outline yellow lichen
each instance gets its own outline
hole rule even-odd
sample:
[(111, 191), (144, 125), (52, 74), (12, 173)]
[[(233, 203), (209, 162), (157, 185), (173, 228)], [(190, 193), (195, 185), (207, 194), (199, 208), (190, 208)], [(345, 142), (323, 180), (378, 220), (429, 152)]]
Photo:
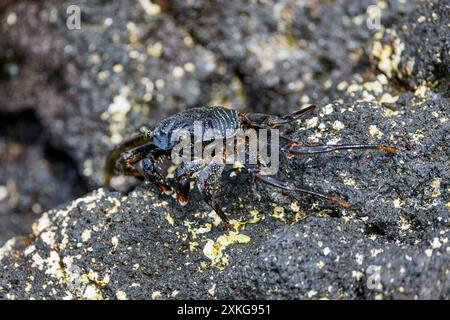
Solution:
[(209, 258), (214, 266), (222, 270), (229, 264), (228, 255), (224, 254), (224, 249), (228, 246), (235, 243), (247, 243), (250, 241), (250, 237), (246, 235), (233, 231), (231, 231), (226, 235), (219, 236), (215, 242), (209, 238), (203, 249), (203, 252), (207, 258)]
[(432, 191), (431, 197), (434, 198), (439, 197), (441, 194), (440, 187), (441, 189), (441, 180), (440, 178), (436, 178), (432, 180), (431, 187), (431, 193)]
[(369, 133), (372, 137), (377, 138), (381, 138), (383, 136), (383, 132), (380, 131), (376, 125), (370, 125), (369, 128)]
[(171, 216), (169, 212), (166, 212), (165, 214), (165, 218), (171, 226), (174, 226), (174, 220), (172, 216)]
[(398, 67), (400, 62), (402, 52), (403, 52), (405, 45), (397, 38), (395, 33), (392, 33), (395, 39), (392, 44), (383, 44), (379, 41), (375, 41), (373, 45), (371, 55), (378, 59), (378, 69), (385, 73), (387, 77), (391, 78), (395, 74), (401, 77)]
[(272, 217), (274, 217), (274, 218), (282, 221), (285, 222), (285, 212), (284, 208), (279, 206), (275, 206), (273, 210)]
[(120, 290), (116, 292), (116, 298), (119, 300), (127, 300), (127, 296), (125, 292)]

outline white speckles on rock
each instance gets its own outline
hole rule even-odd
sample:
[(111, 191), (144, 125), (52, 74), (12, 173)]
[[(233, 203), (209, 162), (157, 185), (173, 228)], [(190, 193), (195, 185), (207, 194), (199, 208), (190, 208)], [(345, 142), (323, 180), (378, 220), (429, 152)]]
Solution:
[(216, 285), (214, 282), (212, 286), (209, 290), (208, 288), (208, 291), (209, 295), (214, 296), (215, 296), (216, 292)]
[(394, 207), (397, 208), (402, 208), (403, 204), (400, 198), (397, 198), (393, 200)]
[(364, 275), (361, 271), (353, 270), (352, 273), (352, 277), (356, 279), (358, 281), (360, 281), (364, 276)]
[(44, 263), (44, 259), (37, 253), (36, 253), (32, 256), (33, 264), (31, 266), (40, 269), (38, 270), (42, 270)]
[(119, 240), (116, 236), (113, 236), (111, 240), (111, 242), (113, 246), (113, 250), (116, 250), (117, 246), (118, 246)]
[(82, 232), (81, 238), (83, 242), (87, 242), (91, 237), (91, 230), (87, 229), (86, 229)]
[(83, 294), (83, 296), (85, 299), (92, 300), (100, 300), (103, 298), (101, 293), (95, 285), (88, 285), (85, 290)]
[(14, 12), (12, 12), (7, 15), (6, 21), (9, 26), (12, 26), (16, 24), (17, 20), (17, 14)]
[(341, 130), (345, 128), (345, 126), (341, 121), (337, 120), (335, 121), (334, 121), (332, 126), (334, 130), (338, 130), (337, 131)]
[(47, 232), (43, 232), (40, 236), (44, 243), (45, 243), (50, 246), (53, 246), (55, 242), (55, 233), (52, 231), (45, 231)]
[(121, 133), (125, 128), (126, 122), (126, 116), (131, 109), (131, 104), (128, 100), (127, 96), (129, 90), (125, 89), (121, 94), (114, 97), (112, 102), (109, 106), (106, 112), (102, 114), (102, 119), (110, 121), (110, 130), (112, 135), (111, 140), (113, 144), (119, 143), (122, 139)]
[(183, 67), (177, 66), (173, 69), (172, 73), (175, 78), (179, 78), (183, 77), (184, 73), (184, 69), (182, 68)]
[(332, 104), (327, 104), (322, 110), (323, 115), (328, 115), (332, 113), (334, 111), (333, 106)]
[(27, 247), (24, 251), (24, 255), (27, 256), (34, 252), (36, 249), (35, 245), (31, 245)]
[(116, 292), (116, 298), (119, 300), (127, 300), (127, 296), (125, 292), (121, 290), (120, 290)]
[(440, 196), (441, 194), (441, 178), (434, 178), (431, 183), (431, 196), (434, 198), (436, 198)]
[(344, 179), (344, 184), (347, 185), (355, 187), (357, 182), (356, 181), (354, 178), (349, 177)]
[(378, 139), (382, 137), (383, 135), (383, 134), (378, 128), (376, 125), (370, 125), (369, 128), (369, 134), (373, 137)]
[(317, 291), (315, 290), (310, 290), (307, 294), (308, 298), (312, 298), (317, 295)]
[(147, 15), (152, 16), (156, 16), (160, 14), (161, 12), (161, 7), (157, 4), (151, 2), (153, 1), (147, 0), (139, 0), (139, 3)]
[(174, 226), (174, 222), (175, 224), (173, 217), (169, 214), (171, 213), (167, 212), (165, 214), (165, 218), (168, 223), (172, 226)]
[(8, 195), (8, 190), (6, 186), (2, 185), (0, 185), (0, 202), (4, 200)]
[(379, 254), (385, 251), (382, 249), (371, 249), (370, 252), (371, 252), (371, 256), (374, 257), (375, 257)]
[(364, 257), (362, 254), (356, 254), (355, 257), (357, 264), (361, 265), (363, 263)]
[(314, 117), (309, 119), (305, 122), (306, 124), (306, 128), (311, 129), (311, 128), (315, 128), (318, 125), (319, 121), (318, 117)]
[(442, 245), (438, 237), (435, 237), (432, 242), (431, 245), (431, 246), (433, 249), (437, 249), (441, 247)]
[(48, 213), (44, 213), (38, 221), (32, 226), (33, 234), (37, 236), (39, 235), (47, 228), (51, 225), (51, 222), (49, 218)]

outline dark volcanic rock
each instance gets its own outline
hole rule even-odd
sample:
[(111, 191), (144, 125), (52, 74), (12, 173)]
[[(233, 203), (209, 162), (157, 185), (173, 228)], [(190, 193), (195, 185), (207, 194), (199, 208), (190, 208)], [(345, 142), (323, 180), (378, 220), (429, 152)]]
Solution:
[(448, 92), (448, 76), (450, 72), (449, 52), (450, 48), (450, 28), (448, 24), (450, 16), (450, 1), (426, 1), (393, 26), (383, 29), (380, 35), (381, 39), (374, 42), (376, 49), (371, 51), (379, 60), (378, 67), (387, 75), (400, 81), (400, 85), (410, 88), (416, 88), (422, 84)]
[[(367, 58), (370, 53), (370, 46), (376, 33), (386, 24), (391, 25), (413, 10), (415, 1), (389, 1), (376, 5), (371, 1), (349, 1), (345, 0), (320, 2), (290, 1), (265, 1), (263, 5), (255, 2), (227, 1), (161, 1), (166, 12), (173, 15), (178, 23), (191, 32), (197, 41), (214, 52), (235, 69), (242, 79), (247, 93), (250, 108), (258, 110), (279, 113), (297, 108), (299, 104), (325, 104), (339, 98), (334, 89), (339, 82), (351, 77), (355, 72), (364, 72), (368, 64)], [(369, 27), (367, 21), (371, 19), (369, 7), (375, 7), (383, 24), (375, 27)]]
[[(305, 219), (301, 224), (279, 229), (262, 244), (255, 249), (245, 253), (225, 275), (227, 286), (220, 286), (219, 291), (222, 296), (249, 299), (316, 299), (320, 298), (343, 299), (430, 299), (447, 298), (450, 291), (448, 269), (449, 264), (448, 245), (440, 246), (437, 239), (442, 239), (442, 234), (436, 231), (427, 235), (420, 244), (400, 244), (378, 237), (368, 238), (364, 235), (365, 225), (360, 220), (347, 223), (341, 220), (317, 218)], [(429, 243), (436, 243), (437, 248), (431, 249)]]
[(66, 9), (72, 2), (46, 1), (32, 4), (24, 3), (10, 6), (4, 13), (0, 26), (2, 33), (0, 45), (8, 49), (1, 53), (8, 66), (18, 71), (7, 77), (5, 85), (0, 86), (0, 105), (7, 110), (15, 110), (32, 107), (52, 134), (54, 144), (63, 147), (77, 161), (80, 171), (92, 186), (101, 185), (101, 174), (105, 155), (110, 148), (128, 135), (135, 133), (141, 125), (153, 126), (162, 118), (189, 107), (205, 104), (229, 104), (240, 109), (242, 101), (239, 97), (239, 84), (224, 64), (220, 63), (210, 51), (194, 43), (189, 34), (164, 15), (158, 14), (150, 15), (135, 1), (115, 1), (105, 6), (102, 1), (78, 1), (82, 14), (82, 26), (80, 30), (69, 30), (66, 26)]
[[(217, 60), (213, 53), (195, 43), (189, 34), (164, 15), (148, 15), (136, 1), (113, 1), (106, 5), (103, 1), (78, 1), (82, 14), (82, 30), (69, 30), (66, 26), (66, 8), (73, 2), (49, 1), (11, 3), (2, 7), (0, 26), (0, 110), (8, 117), (15, 117), (20, 112), (30, 112), (36, 115), (48, 137), (37, 142), (37, 149), (45, 150), (49, 144), (75, 161), (75, 175), (80, 175), (91, 189), (102, 185), (102, 170), (106, 153), (117, 143), (136, 132), (141, 125), (153, 126), (162, 118), (189, 107), (205, 104), (227, 104), (241, 109), (243, 101), (240, 82), (229, 70), (226, 65)], [(19, 190), (13, 190), (23, 203), (19, 204), (22, 208), (29, 208), (29, 203), (37, 204), (45, 210), (80, 196), (76, 189), (83, 189), (71, 178), (72, 172), (65, 172), (67, 180), (53, 179), (51, 174), (41, 174), (39, 182), (62, 191), (51, 196), (38, 184), (33, 182), (34, 178), (20, 179), (30, 169), (23, 162), (6, 164), (5, 171), (0, 173), (0, 186), (4, 189), (7, 181), (21, 180)], [(0, 215), (3, 227), (11, 231), (0, 236), (0, 244), (14, 234), (21, 234), (31, 226), (19, 217), (31, 214), (29, 209), (13, 210), (4, 196), (0, 202)], [(19, 172), (11, 176), (1, 175), (12, 170)], [(16, 142), (9, 137), (5, 144), (11, 146)], [(27, 162), (41, 163), (40, 156)], [(34, 177), (38, 169), (29, 174)]]
[(86, 193), (86, 187), (82, 178), (78, 175), (76, 166), (64, 151), (54, 148), (49, 142), (48, 136), (31, 110), (25, 110), (20, 112), (8, 113), (0, 112), (0, 244), (2, 245), (10, 238), (16, 235), (31, 233), (31, 223), (44, 212), (62, 203), (69, 201)]
[[(283, 165), (284, 173), (298, 183), (346, 198), (355, 205), (352, 210), (344, 210), (307, 196), (295, 195), (273, 196), (280, 191), (259, 185), (254, 191), (239, 179), (246, 175), (225, 176), (226, 188), (235, 190), (222, 199), (236, 229), (227, 233), (219, 220), (194, 192), (189, 207), (180, 207), (172, 197), (162, 195), (151, 186), (138, 188), (127, 195), (100, 189), (67, 205), (45, 213), (33, 227), (33, 236), (10, 240), (1, 251), (0, 292), (3, 298), (236, 298), (449, 298), (449, 216), (448, 123), (442, 120), (448, 116), (448, 101), (436, 96), (434, 100), (411, 104), (393, 114), (380, 110), (381, 106), (363, 102), (352, 106), (334, 105), (334, 111), (316, 120), (309, 120), (302, 126), (309, 137), (327, 132), (346, 141), (383, 141), (397, 146), (400, 152), (393, 156), (380, 153), (345, 153), (289, 160), (289, 166)], [(422, 124), (416, 129), (411, 121)], [(430, 112), (420, 113), (425, 107)], [(416, 131), (426, 127), (428, 131)]]
[[(147, 183), (125, 194), (99, 188), (80, 198), (43, 213), (29, 236), (12, 238), (0, 250), (0, 298), (167, 299), (185, 298), (334, 299), (450, 298), (450, 272), (449, 225), (450, 200), (448, 66), (448, 2), (383, 1), (369, 11), (372, 1), (297, 2), (253, 4), (243, 1), (158, 1), (160, 6), (151, 6), (149, 1), (124, 1), (104, 2), (81, 1), (83, 29), (70, 31), (65, 26), (65, 3), (50, 1), (28, 4), (22, 2), (2, 8), (0, 44), (7, 49), (0, 53), (0, 106), (9, 113), (32, 108), (48, 136), (45, 143), (58, 148), (74, 160), (79, 172), (93, 188), (100, 185), (103, 159), (108, 149), (143, 124), (152, 125), (173, 112), (201, 104), (221, 104), (239, 109), (285, 113), (303, 104), (318, 103), (321, 107), (311, 118), (286, 126), (286, 135), (303, 143), (382, 143), (396, 146), (398, 152), (394, 156), (383, 152), (341, 152), (308, 157), (283, 158), (279, 178), (348, 200), (354, 207), (346, 210), (305, 195), (291, 194), (263, 185), (250, 186), (250, 176), (239, 169), (224, 173), (222, 203), (235, 228), (228, 232), (195, 191), (188, 206), (180, 207), (172, 196), (163, 195)], [(74, 179), (65, 186), (48, 161), (43, 143), (37, 142), (28, 146), (22, 159), (1, 159), (0, 179), (10, 175), (37, 193), (20, 205), (34, 204), (37, 198), (53, 207), (73, 194)], [(374, 11), (381, 13), (381, 25), (374, 29), (368, 28), (365, 21), (373, 17)], [(54, 181), (59, 193), (41, 191), (39, 185)], [(0, 147), (7, 146), (15, 139), (3, 134)]]

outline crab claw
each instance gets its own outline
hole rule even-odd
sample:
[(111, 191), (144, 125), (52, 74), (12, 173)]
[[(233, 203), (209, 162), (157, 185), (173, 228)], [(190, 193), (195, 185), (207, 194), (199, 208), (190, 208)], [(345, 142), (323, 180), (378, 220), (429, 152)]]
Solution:
[(177, 200), (179, 204), (183, 206), (187, 205), (188, 201), (188, 197), (190, 189), (190, 182), (188, 178), (187, 177), (183, 177), (179, 179), (178, 178), (176, 183), (177, 185)]

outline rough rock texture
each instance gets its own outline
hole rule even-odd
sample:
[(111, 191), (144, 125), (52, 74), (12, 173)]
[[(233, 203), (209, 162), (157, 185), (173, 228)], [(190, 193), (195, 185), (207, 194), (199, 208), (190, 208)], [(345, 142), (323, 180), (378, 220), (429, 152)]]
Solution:
[[(158, 120), (185, 108), (206, 104), (228, 104), (240, 109), (243, 103), (240, 82), (229, 70), (226, 65), (217, 60), (213, 53), (195, 43), (189, 33), (177, 25), (166, 15), (150, 15), (135, 1), (111, 1), (107, 6), (101, 1), (77, 1), (82, 10), (82, 30), (67, 30), (65, 9), (74, 1), (41, 1), (5, 6), (0, 23), (0, 45), (2, 49), (0, 53), (0, 109), (12, 117), (20, 117), (20, 111), (31, 112), (45, 132), (47, 138), (39, 143), (41, 149), (48, 145), (63, 152), (66, 158), (75, 164), (75, 171), (91, 189), (102, 185), (102, 171), (105, 155), (112, 146), (135, 132), (142, 125), (154, 126)], [(45, 210), (79, 196), (78, 192), (72, 192), (57, 202), (41, 201), (45, 195), (40, 184), (32, 189), (8, 190), (7, 196), (15, 195), (41, 205)], [(0, 208), (3, 225), (10, 225), (9, 220), (33, 213), (26, 208), (10, 208)], [(59, 181), (48, 179), (43, 183), (62, 190), (73, 188), (73, 180)], [(12, 181), (16, 184), (24, 183), (18, 178), (0, 173), (0, 185), (7, 189), (7, 181)], [(19, 138), (11, 136), (5, 143), (10, 145)]]
[[(82, 30), (68, 30), (65, 26), (65, 4), (58, 1), (1, 5), (0, 68), (0, 107), (5, 116), (31, 113), (39, 132), (21, 138), (23, 116), (13, 130), (0, 131), (0, 147), (5, 149), (0, 172), (0, 206), (2, 222), (20, 214), (30, 216), (77, 197), (85, 184), (95, 191), (44, 213), (30, 235), (13, 238), (0, 249), (0, 298), (115, 298), (122, 299), (215, 298), (349, 298), (372, 299), (409, 298), (450, 298), (449, 206), (450, 202), (448, 66), (449, 38), (448, 22), (449, 2), (381, 1), (369, 10), (370, 1), (306, 2), (302, 1), (266, 2), (262, 6), (241, 1), (157, 1), (157, 6), (147, 1), (76, 1), (82, 10)], [(180, 207), (171, 196), (161, 195), (153, 186), (145, 184), (126, 194), (99, 189), (104, 155), (110, 147), (142, 125), (153, 125), (160, 119), (179, 110), (203, 104), (222, 104), (241, 110), (265, 111), (282, 114), (308, 103), (318, 103), (322, 108), (309, 119), (287, 126), (286, 135), (302, 142), (342, 143), (359, 142), (393, 144), (400, 150), (395, 156), (379, 152), (350, 152), (284, 159), (280, 177), (351, 201), (353, 209), (345, 210), (304, 195), (289, 194), (260, 184), (252, 189), (246, 172), (228, 171), (224, 174), (222, 203), (235, 226), (229, 233), (195, 192), (188, 207)], [(381, 25), (370, 29), (365, 22), (381, 12)], [(64, 161), (54, 161), (55, 150), (62, 152)], [(48, 184), (57, 193), (39, 187)], [(59, 172), (74, 172), (63, 179)], [(15, 196), (18, 210), (11, 210)]]
[(85, 183), (79, 175), (73, 162), (66, 153), (56, 148), (50, 144), (48, 135), (34, 115), (29, 109), (21, 112), (9, 113), (0, 112), (0, 242), (2, 246), (10, 238), (18, 234), (26, 234), (31, 232), (31, 224), (41, 213), (81, 195), (87, 192)]
[[(331, 126), (340, 120), (353, 124), (333, 134), (350, 141), (370, 135), (372, 122), (386, 138), (378, 140), (392, 141), (402, 151), (393, 157), (382, 153), (344, 154), (317, 157), (312, 160), (292, 159), (288, 175), (301, 175), (303, 184), (349, 198), (355, 206), (354, 210), (346, 211), (307, 197), (301, 197), (296, 201), (260, 185), (254, 193), (245, 183), (245, 174), (224, 176), (228, 193), (223, 203), (240, 232), (226, 233), (220, 221), (195, 194), (189, 207), (180, 207), (172, 197), (162, 195), (151, 186), (140, 187), (127, 195), (100, 189), (67, 205), (45, 213), (33, 227), (33, 236), (9, 240), (2, 250), (0, 289), (3, 298), (297, 298), (448, 298), (450, 257), (448, 241), (449, 206), (447, 126), (441, 122), (448, 107), (443, 100), (426, 100), (428, 111), (425, 116), (417, 118), (418, 111), (425, 106), (420, 103), (394, 115), (384, 112), (374, 112), (377, 107), (367, 103), (353, 104), (354, 112), (332, 112), (318, 120), (317, 125), (307, 130), (307, 134), (321, 134), (320, 125)], [(428, 132), (417, 133), (409, 122), (421, 120)], [(358, 115), (371, 119), (370, 123), (350, 120)], [(346, 110), (343, 105), (333, 105), (337, 109)], [(406, 123), (399, 128), (393, 124)], [(410, 126), (411, 132), (403, 131)]]

